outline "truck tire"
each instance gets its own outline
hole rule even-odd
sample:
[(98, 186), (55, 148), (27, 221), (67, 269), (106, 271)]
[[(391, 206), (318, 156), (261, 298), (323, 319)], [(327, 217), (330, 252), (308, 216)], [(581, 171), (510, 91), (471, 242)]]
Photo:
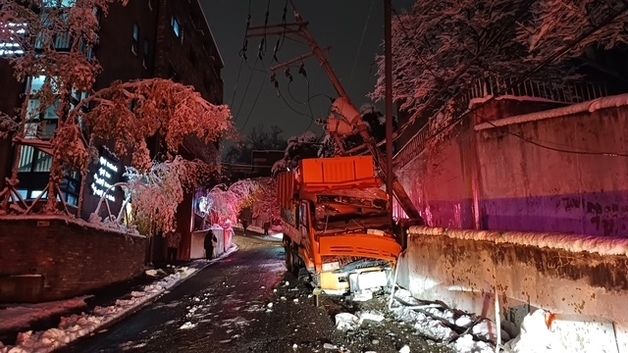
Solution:
[(286, 268), (288, 272), (293, 272), (293, 265), (291, 240), (288, 236), (284, 235), (283, 242), (284, 249), (285, 255), (285, 262)]
[(290, 270), (293, 274), (298, 275), (299, 270), (301, 267), (301, 260), (298, 251), (298, 247), (294, 245), (293, 245), (290, 252), (291, 254), (291, 268)]

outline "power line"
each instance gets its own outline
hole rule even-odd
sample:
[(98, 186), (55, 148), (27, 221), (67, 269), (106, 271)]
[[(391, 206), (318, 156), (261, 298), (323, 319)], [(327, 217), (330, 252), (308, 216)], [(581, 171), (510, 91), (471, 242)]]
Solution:
[[(527, 143), (546, 149), (558, 152), (565, 153), (584, 155), (606, 156), (615, 157), (624, 157), (628, 158), (628, 153), (604, 152), (595, 151), (577, 150), (573, 150), (555, 147), (543, 144), (539, 142), (529, 139), (525, 137), (520, 134), (507, 130), (506, 133), (516, 137)], [(487, 122), (494, 127), (498, 127), (499, 126), (490, 121)]]
[(244, 100), (245, 99), (248, 92), (254, 76), (255, 76), (255, 69), (258, 62), (260, 60), (257, 56), (256, 59), (252, 68), (251, 67), (247, 62), (247, 66), (250, 68), (250, 73), (243, 95), (242, 104), (239, 105), (236, 114), (236, 122), (239, 117), (243, 106)]
[(358, 60), (363, 44), (368, 27), (373, 10), (375, 2), (375, 0), (372, 0), (369, 8), (367, 18), (363, 26), (360, 39), (354, 60), (350, 74), (349, 79), (350, 82), (353, 82), (354, 75)]
[(232, 95), (230, 103), (232, 107), (233, 106), (235, 105), (235, 99), (237, 90), (239, 83), (241, 73), (244, 62), (245, 61), (243, 57), (242, 57), (237, 71), (235, 83)]
[(242, 127), (243, 130), (247, 125), (251, 117), (255, 107), (258, 101), (262, 91), (265, 83), (266, 83), (266, 78), (263, 78), (258, 90), (255, 98), (246, 118), (246, 119)]

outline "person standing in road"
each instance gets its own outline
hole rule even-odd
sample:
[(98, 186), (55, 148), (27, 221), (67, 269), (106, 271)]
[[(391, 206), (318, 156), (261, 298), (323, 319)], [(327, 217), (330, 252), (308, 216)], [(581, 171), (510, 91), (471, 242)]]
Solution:
[(181, 235), (178, 231), (173, 233), (168, 233), (166, 237), (167, 247), (167, 262), (171, 264), (175, 262), (177, 259), (177, 255), (179, 243), (180, 243)]
[(263, 223), (263, 227), (264, 235), (269, 235), (269, 231), (270, 227), (271, 226), (270, 221), (268, 221)]
[(211, 229), (209, 229), (204, 239), (205, 256), (207, 259), (211, 259), (213, 257), (214, 241), (217, 241), (216, 237)]

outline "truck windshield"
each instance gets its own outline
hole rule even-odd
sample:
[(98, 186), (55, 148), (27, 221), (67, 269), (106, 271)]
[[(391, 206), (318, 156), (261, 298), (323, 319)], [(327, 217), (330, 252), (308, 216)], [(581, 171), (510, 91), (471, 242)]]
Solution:
[(314, 215), (314, 226), (318, 231), (343, 229), (344, 230), (350, 230), (372, 228), (388, 228), (389, 221), (387, 215), (387, 201), (386, 194), (381, 190), (377, 188), (369, 188), (363, 189), (336, 190), (327, 192), (318, 195)]

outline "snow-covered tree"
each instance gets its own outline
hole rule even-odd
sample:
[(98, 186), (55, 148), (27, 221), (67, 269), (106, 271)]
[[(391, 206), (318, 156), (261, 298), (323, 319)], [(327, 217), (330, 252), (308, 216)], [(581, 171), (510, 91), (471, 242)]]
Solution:
[[(65, 121), (72, 106), (81, 96), (81, 92), (90, 92), (101, 68), (93, 57), (92, 48), (98, 43), (98, 12), (106, 15), (111, 5), (117, 3), (126, 4), (126, 0), (0, 0), (0, 42), (3, 46), (0, 50), (0, 54), (11, 63), (14, 75), (18, 81), (38, 80), (37, 88), (33, 87), (28, 98), (24, 100), (17, 118), (4, 114), (0, 116), (0, 128), (4, 137), (11, 137), (15, 132), (20, 138), (27, 133), (25, 127), (38, 120), (40, 113), (53, 110), (59, 119), (57, 151), (72, 147), (70, 141), (76, 141), (81, 135), (78, 126), (66, 125)], [(48, 186), (48, 211), (54, 210), (58, 184), (64, 172), (58, 169), (51, 174), (53, 183)], [(78, 160), (87, 160), (87, 150), (80, 149), (68, 149), (67, 159), (76, 164)], [(14, 172), (12, 183), (16, 183), (17, 174)], [(31, 139), (36, 136), (26, 136)]]
[(304, 158), (314, 158), (318, 156), (321, 144), (321, 138), (309, 131), (308, 131), (298, 136), (294, 136), (288, 139), (288, 144), (285, 150), (283, 158), (275, 163), (272, 168), (272, 173), (276, 173), (289, 168), (295, 168), (300, 160)]
[(243, 210), (247, 208), (251, 209), (253, 217), (262, 219), (266, 221), (271, 221), (279, 217), (279, 205), (277, 195), (277, 186), (275, 178), (258, 178), (254, 179), (246, 179), (240, 180), (228, 186), (224, 184), (219, 184), (212, 188), (208, 194), (209, 212), (207, 216), (212, 223), (224, 224), (227, 220), (234, 224), (238, 221), (238, 217)]
[[(216, 106), (206, 101), (191, 87), (163, 79), (148, 79), (126, 82), (118, 82), (95, 93), (81, 102), (71, 113), (66, 123), (62, 127), (53, 141), (55, 159), (61, 162), (60, 167), (84, 169), (89, 161), (82, 158), (77, 161), (73, 160), (63, 145), (66, 138), (62, 132), (68, 126), (77, 126), (80, 122), (89, 132), (91, 144), (97, 141), (111, 141), (114, 145), (114, 152), (121, 158), (129, 157), (134, 167), (147, 171), (151, 166), (151, 156), (146, 142), (147, 138), (158, 136), (162, 138), (166, 148), (167, 156), (173, 157), (178, 151), (187, 136), (195, 136), (206, 144), (212, 144), (229, 131), (232, 127), (230, 110), (226, 105)], [(78, 139), (73, 139), (77, 150), (84, 148)]]
[[(138, 227), (148, 234), (171, 231), (175, 212), (185, 192), (199, 184), (209, 174), (216, 173), (216, 165), (182, 161), (177, 155), (179, 148), (193, 135), (205, 145), (213, 144), (231, 129), (231, 117), (228, 107), (213, 105), (203, 99), (193, 88), (162, 79), (154, 79), (115, 83), (95, 93), (92, 87), (101, 68), (92, 54), (92, 49), (98, 42), (98, 16), (106, 14), (112, 4), (125, 4), (128, 0), (0, 0), (0, 49), (2, 56), (10, 60), (16, 78), (21, 81), (36, 77), (41, 84), (23, 104), (20, 124), (25, 124), (38, 118), (39, 114), (52, 108), (58, 116), (58, 126), (51, 141), (36, 141), (52, 153), (53, 159), (47, 196), (47, 212), (56, 212), (58, 186), (68, 170), (85, 171), (96, 152), (95, 146), (102, 144), (110, 145), (114, 153), (133, 167), (130, 173), (134, 215)], [(24, 134), (25, 129), (18, 126), (14, 117), (3, 114), (0, 123), (0, 137), (16, 132)], [(148, 138), (156, 138), (165, 150), (158, 160), (153, 160), (147, 145)], [(83, 100), (81, 92), (89, 93), (89, 97)], [(38, 106), (30, 106), (34, 100)]]
[(133, 212), (130, 226), (134, 227), (142, 234), (146, 235), (167, 234), (174, 231), (176, 226), (176, 212), (179, 205), (183, 200), (185, 193), (191, 192), (206, 181), (201, 177), (216, 172), (216, 167), (200, 161), (189, 161), (177, 156), (173, 160), (159, 163), (154, 163), (148, 171), (142, 172), (132, 167), (127, 169), (126, 175), (129, 180), (129, 190), (132, 198)]
[[(46, 77), (36, 94), (39, 101), (38, 107), (28, 112), (35, 115), (48, 109), (58, 102), (56, 106), (61, 118), (67, 113), (72, 93), (84, 91), (90, 91), (101, 68), (93, 57), (92, 48), (98, 43), (98, 12), (106, 15), (111, 5), (117, 3), (126, 4), (127, 0), (30, 0), (26, 1), (10, 0), (0, 0), (0, 42), (5, 46), (0, 49), (2, 56), (10, 61), (15, 77), (21, 82), (30, 77)], [(25, 116), (26, 120), (33, 117)]]
[[(51, 179), (54, 183), (61, 178), (65, 170), (72, 169), (85, 171), (92, 157), (95, 145), (108, 140), (113, 146), (113, 152), (119, 157), (130, 161), (132, 167), (129, 173), (133, 198), (134, 219), (139, 230), (146, 234), (167, 233), (174, 228), (174, 218), (179, 203), (183, 201), (184, 193), (208, 182), (212, 174), (218, 171), (218, 163), (184, 161), (176, 154), (187, 136), (195, 136), (207, 145), (214, 143), (231, 128), (231, 116), (228, 107), (212, 105), (203, 99), (193, 88), (163, 79), (148, 79), (114, 84), (84, 99), (70, 114), (68, 118), (59, 129), (52, 143), (54, 155)], [(159, 136), (166, 148), (165, 162), (153, 161), (146, 142), (147, 138)], [(79, 122), (89, 133), (88, 143), (83, 137)]]
[(234, 224), (237, 222), (238, 216), (243, 209), (252, 205), (253, 201), (253, 197), (257, 191), (259, 186), (253, 179), (242, 179), (228, 186), (224, 184), (220, 184), (213, 187), (208, 194), (209, 206), (209, 211), (208, 216), (213, 223), (224, 224), (227, 220)]
[(628, 4), (622, 0), (609, 0), (605, 1), (587, 0), (547, 0), (543, 1), (535, 1), (532, 7), (532, 14), (527, 21), (521, 23), (518, 39), (528, 47), (530, 60), (538, 61), (556, 53), (556, 51), (562, 49), (566, 43), (574, 41), (584, 34), (591, 32), (564, 54), (568, 57), (581, 57), (587, 48), (597, 48), (610, 49), (628, 42)]
[[(541, 78), (546, 81), (555, 80), (560, 82), (572, 77), (564, 64), (570, 59), (580, 56), (585, 49), (595, 46), (609, 48), (626, 41), (626, 4), (620, 0), (612, 0), (605, 2), (590, 0), (538, 0), (534, 1), (514, 0), (447, 0), (443, 1), (416, 1), (411, 9), (393, 20), (393, 99), (402, 109), (410, 114), (410, 123), (420, 119), (431, 119), (440, 113), (441, 118), (447, 118), (468, 107), (451, 106), (450, 101), (464, 93), (474, 81), (490, 75), (500, 77), (516, 77), (529, 71), (532, 78)], [(384, 57), (378, 57), (379, 79), (371, 97), (378, 100), (384, 97)], [(583, 39), (563, 56), (554, 59), (553, 55), (579, 39)], [(539, 63), (546, 64), (541, 71), (530, 72)]]
[(278, 194), (277, 178), (259, 178), (254, 180), (258, 187), (252, 196), (251, 205), (252, 214), (254, 218), (260, 219), (266, 222), (271, 222), (280, 217), (280, 208)]

